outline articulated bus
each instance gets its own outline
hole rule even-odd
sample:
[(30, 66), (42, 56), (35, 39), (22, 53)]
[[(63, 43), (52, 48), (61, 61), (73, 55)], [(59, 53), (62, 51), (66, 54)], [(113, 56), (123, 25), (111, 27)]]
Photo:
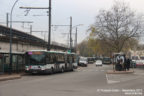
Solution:
[(25, 59), (26, 59), (25, 72), (34, 74), (39, 73), (51, 73), (60, 72), (69, 71), (73, 71), (74, 68), (77, 68), (77, 55), (74, 53), (61, 52), (53, 51), (44, 51), (40, 50), (42, 51), (30, 51), (26, 52)]

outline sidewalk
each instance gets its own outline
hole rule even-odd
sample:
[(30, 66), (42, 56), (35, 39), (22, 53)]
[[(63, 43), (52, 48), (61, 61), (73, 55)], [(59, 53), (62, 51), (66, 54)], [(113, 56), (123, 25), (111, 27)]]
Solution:
[(110, 74), (127, 74), (134, 73), (134, 71), (132, 69), (128, 71), (119, 71), (109, 70), (105, 73)]
[(8, 80), (19, 79), (21, 78), (21, 74), (10, 74), (12, 75), (6, 74), (2, 74), (4, 75), (0, 75), (0, 81), (4, 81)]
[(143, 73), (144, 75), (144, 68), (133, 68), (135, 69), (131, 68), (130, 69), (129, 71), (115, 71), (111, 69), (112, 70), (106, 70), (108, 71), (105, 73), (109, 74), (127, 74), (131, 73), (138, 74), (142, 74)]

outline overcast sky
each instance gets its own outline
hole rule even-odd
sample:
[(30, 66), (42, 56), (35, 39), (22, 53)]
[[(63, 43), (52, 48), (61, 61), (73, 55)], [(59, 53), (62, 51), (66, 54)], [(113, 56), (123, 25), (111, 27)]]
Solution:
[[(79, 26), (78, 29), (78, 42), (80, 42), (85, 39), (88, 35), (87, 31), (88, 27), (89, 26), (95, 22), (95, 17), (100, 9), (109, 9), (112, 5), (114, 0), (52, 0), (52, 24), (55, 25), (69, 25), (69, 21), (70, 21), (69, 17), (72, 16), (73, 18), (73, 26), (80, 25), (78, 24), (83, 24), (83, 26)], [(48, 20), (47, 11), (49, 10), (30, 10), (29, 14), (26, 17), (25, 15), (26, 13), (24, 9), (19, 9), (20, 6), (31, 7), (48, 7), (48, 0), (19, 0), (19, 1), (15, 7), (13, 14), (13, 21), (33, 21), (34, 23), (32, 24), (33, 28), (33, 31), (47, 31), (48, 29)], [(52, 30), (52, 41), (55, 41), (61, 43), (67, 44), (68, 37), (69, 36), (63, 33), (69, 33), (69, 27), (53, 27)], [(15, 1), (16, 0), (0, 0), (0, 20), (1, 24), (5, 25), (6, 19), (6, 13), (9, 12), (10, 12), (12, 6)], [(121, 0), (127, 2), (133, 10), (135, 10), (138, 12), (144, 12), (144, 0)], [(27, 24), (23, 24), (25, 25), (18, 23), (20, 24), (13, 23), (13, 27), (26, 32), (29, 32), (29, 25)], [(46, 33), (40, 34), (42, 33), (32, 33), (35, 35), (42, 38), (47, 37), (47, 35)], [(75, 28), (73, 28), (73, 33), (75, 33)], [(74, 40), (74, 36), (73, 34), (73, 38)]]

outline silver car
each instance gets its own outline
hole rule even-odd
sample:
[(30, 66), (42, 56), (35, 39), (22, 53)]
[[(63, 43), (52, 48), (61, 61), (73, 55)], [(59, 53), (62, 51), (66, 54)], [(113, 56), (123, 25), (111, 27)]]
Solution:
[(102, 65), (102, 60), (96, 60), (95, 65), (98, 66), (102, 66), (103, 64)]

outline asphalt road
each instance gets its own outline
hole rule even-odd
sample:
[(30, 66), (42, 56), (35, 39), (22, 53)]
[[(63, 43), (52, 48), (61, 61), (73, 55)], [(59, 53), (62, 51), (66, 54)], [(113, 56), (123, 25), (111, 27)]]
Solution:
[(0, 96), (144, 96), (143, 94), (144, 84), (144, 71), (142, 70), (138, 70), (133, 74), (106, 74), (106, 70), (112, 69), (112, 66), (105, 65), (102, 67), (97, 67), (93, 64), (89, 64), (89, 66), (87, 67), (81, 67), (72, 72), (61, 73), (52, 75), (30, 75), (24, 76), (20, 79), (16, 80), (12, 80), (0, 82)]

